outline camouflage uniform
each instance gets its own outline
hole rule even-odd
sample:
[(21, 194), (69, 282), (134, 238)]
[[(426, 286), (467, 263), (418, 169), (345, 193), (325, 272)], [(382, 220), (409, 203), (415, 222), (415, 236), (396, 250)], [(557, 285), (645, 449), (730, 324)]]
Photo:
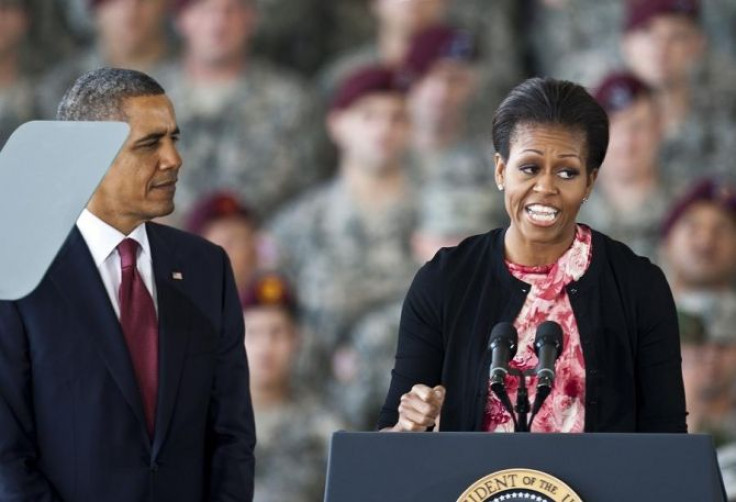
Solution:
[(474, 65), (478, 68), (479, 85), (473, 102), (469, 109), (469, 134), (487, 141), (491, 131), (491, 118), (495, 110), (507, 93), (525, 77), (525, 71), (523, 57), (523, 35), (519, 30), (517, 19), (521, 12), (519, 0), (464, 0), (448, 2), (450, 20), (460, 27), (470, 30), (478, 41), (480, 58)]
[(35, 119), (37, 114), (33, 92), (32, 82), (29, 78), (23, 77), (10, 87), (4, 88), (0, 88), (0, 147), (1, 149), (15, 129), (25, 122)]
[(661, 164), (663, 168), (663, 174), (669, 182), (679, 189), (707, 174), (720, 174), (734, 179), (733, 160), (736, 156), (736, 92), (733, 88), (733, 83), (736, 79), (736, 67), (729, 61), (710, 55), (697, 73), (691, 86), (693, 94), (690, 114), (675, 135), (666, 137), (661, 152)]
[(297, 398), (274, 409), (262, 410), (254, 406), (255, 425), (258, 432), (258, 439), (255, 450), (256, 465), (254, 483), (254, 502), (321, 502), (323, 498), (327, 455), (327, 446), (332, 433), (342, 428), (342, 424), (315, 401), (303, 398)]
[(285, 271), (300, 298), (301, 316), (306, 328), (303, 365), (305, 373), (318, 378), (326, 378), (329, 371), (328, 363), (339, 339), (364, 312), (390, 299), (404, 296), (417, 267), (411, 257), (409, 237), (414, 226), (415, 214), (413, 195), (407, 190), (406, 195), (389, 206), (367, 212), (357, 208), (342, 179), (338, 178), (308, 194), (277, 216), (270, 226), (270, 232), (277, 250), (279, 268)]
[(495, 187), (494, 169), (492, 157), (485, 152), (482, 144), (469, 141), (461, 141), (438, 151), (427, 152), (415, 149), (411, 153), (409, 161), (410, 176), (415, 184), (423, 185), (432, 184), (440, 184), (452, 187), (477, 187), (482, 186)]
[(319, 175), (315, 167), (314, 155), (321, 138), (322, 128), (310, 95), (299, 80), (265, 63), (252, 60), (242, 78), (221, 86), (212, 85), (197, 87), (191, 85), (181, 67), (171, 64), (162, 74), (161, 81), (174, 105), (182, 134), (179, 146), (184, 162), (176, 194), (177, 214), (182, 215), (204, 194), (223, 189), (233, 191), (262, 217), (267, 217), (282, 203), (317, 179)]
[(329, 386), (330, 403), (354, 427), (360, 430), (374, 430), (389, 387), (396, 349), (402, 305), (402, 301), (396, 301), (372, 311), (359, 320), (349, 334), (343, 345), (337, 350), (333, 358), (333, 380)]
[(620, 65), (619, 43), (624, 16), (623, 1), (599, 0), (566, 0), (555, 2), (564, 4), (559, 7), (546, 6), (544, 0), (534, 0), (534, 11), (527, 32), (530, 38), (530, 46), (532, 53), (532, 70), (535, 75), (543, 75), (575, 81), (587, 86), (596, 85), (612, 68)]
[(724, 341), (732, 344), (736, 338), (736, 291), (730, 290), (723, 292), (687, 292), (678, 294), (675, 299), (678, 310), (700, 318), (704, 324), (707, 337), (711, 341)]
[(658, 261), (657, 250), (660, 240), (660, 233), (661, 223), (668, 210), (671, 203), (671, 191), (661, 184), (645, 199), (643, 206), (626, 212), (619, 212), (607, 201), (603, 192), (599, 190), (594, 192), (587, 202), (581, 207), (578, 220), (603, 233), (626, 244), (638, 255), (647, 257), (654, 262)]

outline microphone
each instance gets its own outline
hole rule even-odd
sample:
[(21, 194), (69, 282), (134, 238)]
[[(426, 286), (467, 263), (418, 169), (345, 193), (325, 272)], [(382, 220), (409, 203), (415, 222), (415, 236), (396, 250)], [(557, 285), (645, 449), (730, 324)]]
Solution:
[(518, 335), (516, 330), (512, 323), (505, 322), (500, 322), (494, 326), (489, 337), (488, 348), (492, 353), (490, 369), (490, 379), (492, 384), (503, 384), (508, 371), (508, 363), (515, 355), (517, 351)]
[(515, 430), (518, 429), (518, 424), (517, 419), (513, 411), (513, 406), (509, 398), (505, 388), (505, 377), (508, 373), (508, 363), (515, 355), (517, 350), (518, 334), (513, 324), (506, 322), (500, 322), (494, 326), (489, 337), (488, 348), (491, 352), (491, 362), (489, 371), (491, 384), (491, 389), (511, 416), (514, 424)]
[(563, 335), (561, 326), (557, 323), (553, 321), (544, 321), (537, 328), (534, 345), (534, 349), (538, 359), (538, 363), (536, 368), (537, 382), (537, 390), (532, 410), (532, 420), (540, 409), (544, 401), (550, 393), (556, 376), (555, 363), (562, 351), (563, 345)]

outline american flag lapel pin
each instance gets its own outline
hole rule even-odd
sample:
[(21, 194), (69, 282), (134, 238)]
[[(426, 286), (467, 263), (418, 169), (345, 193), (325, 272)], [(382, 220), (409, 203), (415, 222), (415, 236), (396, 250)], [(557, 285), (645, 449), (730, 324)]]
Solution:
[(179, 271), (173, 271), (172, 274), (172, 279), (175, 280), (183, 280), (183, 274)]

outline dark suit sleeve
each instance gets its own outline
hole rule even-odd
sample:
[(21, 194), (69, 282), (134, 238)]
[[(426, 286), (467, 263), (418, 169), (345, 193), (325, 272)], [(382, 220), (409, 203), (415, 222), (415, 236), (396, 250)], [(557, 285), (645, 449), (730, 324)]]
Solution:
[(444, 348), (442, 332), (442, 318), (443, 306), (441, 293), (445, 288), (441, 280), (442, 276), (437, 257), (419, 270), (415, 277), (404, 301), (401, 317), (395, 362), (389, 391), (379, 417), (378, 430), (394, 426), (398, 420), (398, 406), (402, 395), (410, 391), (414, 384), (423, 384), (431, 387), (440, 384), (444, 357)]
[(676, 311), (669, 285), (660, 269), (647, 263), (647, 267), (640, 277), (647, 278), (639, 283), (646, 286), (639, 289), (638, 310), (637, 317), (639, 320), (636, 361), (637, 403), (637, 430), (641, 432), (687, 432), (685, 399), (682, 376), (679, 334)]
[(209, 429), (211, 460), (209, 464), (210, 502), (232, 502), (251, 501), (253, 496), (255, 429), (249, 387), (249, 375), (244, 345), (244, 328), (243, 317), (230, 265), (225, 253), (221, 251), (223, 258), (224, 290), (223, 295), (223, 321), (218, 350), (216, 367), (209, 412)]
[(28, 344), (21, 316), (15, 303), (9, 302), (0, 302), (0, 500), (7, 502), (61, 502), (53, 488), (37, 467), (38, 454), (35, 439), (33, 401), (31, 383), (31, 367)]

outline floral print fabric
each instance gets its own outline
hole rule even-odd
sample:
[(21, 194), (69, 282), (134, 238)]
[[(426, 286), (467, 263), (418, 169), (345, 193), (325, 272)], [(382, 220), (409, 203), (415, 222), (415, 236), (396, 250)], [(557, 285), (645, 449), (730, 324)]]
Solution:
[[(534, 344), (537, 326), (547, 320), (556, 321), (563, 329), (563, 350), (556, 364), (556, 378), (553, 388), (533, 422), (531, 430), (535, 432), (582, 432), (584, 428), (585, 402), (585, 366), (577, 323), (565, 287), (582, 276), (590, 264), (592, 252), (592, 232), (587, 226), (579, 225), (572, 245), (554, 264), (546, 266), (524, 266), (505, 262), (513, 276), (531, 286), (522, 309), (514, 322), (519, 338), (517, 354), (508, 366), (522, 371), (532, 370), (537, 366)], [(514, 426), (512, 418), (491, 390), (489, 380), (488, 395), (483, 426), (484, 430), (494, 432), (514, 432)], [(505, 385), (511, 402), (515, 405), (519, 386), (519, 377), (507, 375)], [(536, 386), (536, 377), (532, 375), (526, 379), (530, 403), (534, 402)]]

